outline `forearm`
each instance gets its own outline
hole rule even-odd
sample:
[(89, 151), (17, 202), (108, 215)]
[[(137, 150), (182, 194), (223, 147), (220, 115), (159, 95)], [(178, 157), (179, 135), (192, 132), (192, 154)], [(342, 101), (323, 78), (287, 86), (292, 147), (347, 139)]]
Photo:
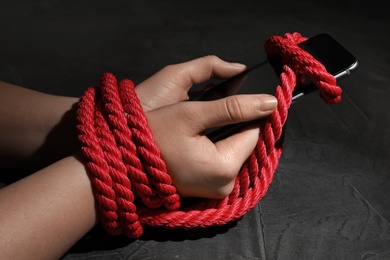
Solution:
[(96, 218), (93, 195), (90, 182), (83, 164), (76, 156), (70, 156), (26, 178), (0, 190), (0, 251), (5, 259), (58, 259), (76, 242), (96, 224)]
[(78, 147), (75, 129), (75, 108), (78, 98), (51, 95), (12, 85), (4, 82), (0, 82), (0, 155), (0, 165), (4, 167), (32, 167), (46, 165), (74, 152)]

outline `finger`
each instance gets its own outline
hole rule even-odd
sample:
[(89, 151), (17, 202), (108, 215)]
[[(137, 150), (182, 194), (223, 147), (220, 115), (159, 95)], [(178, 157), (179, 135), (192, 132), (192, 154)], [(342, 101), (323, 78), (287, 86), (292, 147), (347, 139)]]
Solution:
[(238, 63), (231, 63), (223, 60), (213, 55), (209, 55), (190, 61), (175, 65), (177, 70), (181, 71), (181, 75), (178, 76), (177, 82), (181, 85), (186, 87), (187, 92), (192, 85), (201, 83), (213, 78), (224, 79), (229, 78), (238, 74), (246, 70), (246, 66), (242, 64)]
[(211, 55), (192, 60), (187, 62), (167, 66), (137, 86), (136, 91), (144, 107), (148, 110), (154, 109), (163, 106), (186, 100), (188, 99), (188, 91), (194, 84), (198, 84), (206, 81), (212, 78), (227, 79), (242, 72), (247, 68), (243, 64), (227, 62), (215, 56)]
[(255, 120), (269, 115), (274, 111), (277, 106), (277, 101), (274, 96), (266, 94), (260, 94), (256, 95), (237, 95), (213, 101), (205, 102), (188, 102), (187, 118), (195, 118), (188, 121), (193, 124), (192, 129), (196, 132), (201, 132), (209, 128), (225, 125), (249, 121)]
[(224, 139), (215, 143), (216, 148), (218, 152), (223, 158), (226, 164), (231, 168), (233, 172), (238, 173), (242, 166), (253, 151), (257, 143), (259, 138), (260, 128), (256, 126), (251, 126), (244, 129), (239, 132)]

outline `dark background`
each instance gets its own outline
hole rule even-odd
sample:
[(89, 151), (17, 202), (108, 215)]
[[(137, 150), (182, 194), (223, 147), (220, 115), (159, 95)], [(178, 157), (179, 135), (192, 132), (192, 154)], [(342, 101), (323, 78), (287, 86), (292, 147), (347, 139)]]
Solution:
[(343, 101), (339, 104), (328, 106), (320, 100), (317, 94), (313, 94), (293, 105), (289, 112), (283, 156), (270, 190), (257, 207), (237, 222), (223, 227), (188, 231), (149, 228), (143, 237), (135, 241), (122, 237), (108, 237), (97, 227), (74, 247), (63, 259), (390, 259), (390, 165), (389, 161), (390, 129), (390, 115), (388, 105), (390, 94), (390, 17), (384, 0), (294, 1), (156, 1), (61, 1), (17, 1), (3, 0), (0, 4), (0, 80), (54, 94), (80, 96), (86, 87), (97, 84), (102, 72), (111, 71), (119, 78), (128, 77), (139, 83), (166, 65), (188, 60), (213, 53), (226, 60), (241, 62), (252, 65), (265, 59), (263, 44), (268, 37), (296, 31), (307, 37), (323, 32), (328, 33), (338, 40), (358, 58), (360, 66), (357, 72), (340, 83), (343, 89)]

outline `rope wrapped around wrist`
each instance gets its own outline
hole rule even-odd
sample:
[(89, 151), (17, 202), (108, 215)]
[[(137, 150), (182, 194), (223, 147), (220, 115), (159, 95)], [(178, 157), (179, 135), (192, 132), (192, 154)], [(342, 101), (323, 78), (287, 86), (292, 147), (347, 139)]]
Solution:
[[(297, 78), (307, 75), (319, 89), (322, 97), (326, 103), (331, 104), (341, 100), (341, 90), (336, 84), (335, 78), (327, 72), (324, 66), (297, 45), (308, 39), (297, 33), (288, 33), (283, 36), (271, 36), (265, 44), (265, 51), (268, 57), (279, 55), (284, 65), (280, 77), (280, 83), (276, 88), (275, 94), (279, 105), (272, 115), (268, 117), (255, 149), (242, 167), (236, 179), (234, 188), (230, 195), (223, 199), (202, 199), (192, 204), (183, 206), (162, 159), (135, 91), (132, 81), (125, 79), (118, 83), (114, 75), (110, 73), (104, 73), (100, 80), (100, 87), (89, 87), (80, 98), (77, 118), (78, 122), (77, 128), (83, 154), (87, 162), (88, 173), (92, 184), (98, 212), (102, 225), (109, 234), (114, 235), (125, 233), (128, 237), (136, 238), (142, 235), (144, 225), (186, 229), (222, 225), (240, 218), (257, 204), (266, 193), (275, 173), (282, 152), (283, 132)], [(135, 196), (139, 197), (140, 202), (136, 202)]]

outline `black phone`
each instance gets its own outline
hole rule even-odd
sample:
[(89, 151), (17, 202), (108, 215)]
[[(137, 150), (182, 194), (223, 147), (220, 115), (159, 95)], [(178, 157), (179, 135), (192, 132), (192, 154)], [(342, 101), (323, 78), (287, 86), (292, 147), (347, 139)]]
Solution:
[[(195, 94), (190, 93), (190, 100), (203, 101), (208, 101), (223, 98), (231, 95), (244, 94), (275, 94), (276, 87), (279, 83), (280, 66), (280, 62), (277, 57), (271, 60), (266, 60), (250, 68), (244, 72), (238, 75)], [(335, 76), (336, 79), (339, 80), (349, 75), (358, 68), (358, 64), (357, 59), (351, 53), (332, 37), (327, 34), (323, 33), (314, 36), (301, 43), (300, 47), (307, 51), (325, 66), (328, 72)], [(244, 122), (241, 123), (212, 128), (205, 131), (205, 133), (211, 141), (215, 142), (224, 138), (238, 131), (243, 127), (254, 122)], [(310, 81), (306, 80), (296, 86), (293, 96), (293, 102), (310, 93), (318, 89)]]

